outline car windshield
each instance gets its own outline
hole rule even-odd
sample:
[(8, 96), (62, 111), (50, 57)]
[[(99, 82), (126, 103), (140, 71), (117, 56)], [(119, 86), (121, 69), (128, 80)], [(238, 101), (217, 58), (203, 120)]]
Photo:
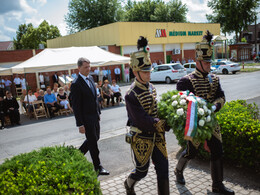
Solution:
[(232, 62), (228, 61), (226, 61), (227, 66), (228, 65), (233, 64)]
[(180, 69), (184, 69), (182, 65), (180, 64), (174, 64), (176, 65), (172, 65), (172, 68), (176, 70)]

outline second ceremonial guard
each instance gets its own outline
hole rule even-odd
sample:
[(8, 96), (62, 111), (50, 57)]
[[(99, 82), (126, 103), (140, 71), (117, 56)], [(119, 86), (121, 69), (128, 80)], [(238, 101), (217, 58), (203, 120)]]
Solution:
[(130, 132), (126, 136), (127, 143), (130, 143), (134, 156), (135, 164), (135, 168), (124, 182), (124, 187), (125, 185), (127, 195), (135, 195), (134, 185), (147, 175), (150, 163), (150, 157), (152, 160), (157, 174), (158, 194), (161, 195), (169, 195), (169, 184), (168, 161), (165, 138), (165, 130), (169, 130), (169, 128), (166, 124), (165, 121), (158, 118), (157, 107), (157, 97), (156, 90), (153, 85), (149, 82), (150, 80), (151, 63), (149, 55), (148, 41), (142, 36), (138, 40), (137, 44), (138, 51), (131, 54), (131, 61), (130, 65), (136, 78), (132, 84), (125, 97), (126, 107), (128, 115), (128, 121), (127, 125), (130, 126)]
[[(215, 112), (219, 111), (223, 106), (225, 102), (225, 97), (224, 92), (221, 87), (219, 77), (213, 74), (209, 74), (210, 70), (210, 65), (211, 59), (213, 52), (213, 46), (212, 38), (213, 36), (208, 30), (207, 33), (203, 38), (202, 42), (196, 44), (196, 70), (180, 79), (177, 85), (177, 90), (182, 91), (188, 90), (197, 96), (200, 97), (213, 104), (215, 108)], [(213, 130), (213, 134), (210, 140), (206, 140), (207, 146), (209, 148), (211, 156), (210, 162), (211, 172), (211, 176), (213, 181), (212, 186), (212, 191), (216, 193), (231, 195), (236, 194), (232, 190), (225, 187), (223, 183), (223, 166), (222, 157), (223, 153), (222, 146), (222, 139), (219, 125), (217, 128)], [(193, 141), (187, 141), (187, 148), (183, 152), (177, 164), (175, 171), (176, 178), (178, 183), (185, 185), (185, 180), (183, 174), (185, 168), (188, 162), (195, 157), (198, 152), (198, 148), (200, 144)]]

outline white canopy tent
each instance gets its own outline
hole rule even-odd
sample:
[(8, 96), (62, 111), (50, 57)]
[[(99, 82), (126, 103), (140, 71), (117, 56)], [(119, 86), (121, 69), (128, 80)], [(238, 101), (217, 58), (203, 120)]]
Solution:
[(4, 68), (0, 67), (0, 76), (7, 75), (12, 75), (12, 73), (11, 68)]
[(213, 40), (216, 41), (224, 41), (228, 39), (224, 36), (222, 35), (215, 35), (217, 36), (213, 36)]
[(63, 48), (53, 49), (45, 48), (42, 52), (27, 60), (11, 68), (13, 74), (22, 74), (27, 73), (44, 72), (64, 70), (68, 70), (77, 68), (77, 60), (81, 57), (85, 57), (90, 60), (92, 66), (97, 66), (95, 67), (101, 66), (114, 65), (130, 63), (130, 58), (109, 52), (102, 49), (96, 46), (90, 47), (75, 47)]

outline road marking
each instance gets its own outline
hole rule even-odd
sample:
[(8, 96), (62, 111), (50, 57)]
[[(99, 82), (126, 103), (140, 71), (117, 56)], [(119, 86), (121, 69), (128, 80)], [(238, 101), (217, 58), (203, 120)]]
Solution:
[[(121, 128), (113, 130), (108, 131), (101, 133), (100, 138), (100, 140), (108, 139), (114, 137), (121, 135), (126, 133), (126, 128), (124, 127), (122, 128)], [(79, 148), (85, 139), (86, 138), (78, 138), (80, 139), (76, 139), (65, 142), (66, 143), (61, 143), (58, 145), (63, 145), (67, 146), (71, 145), (77, 147), (75, 148)]]

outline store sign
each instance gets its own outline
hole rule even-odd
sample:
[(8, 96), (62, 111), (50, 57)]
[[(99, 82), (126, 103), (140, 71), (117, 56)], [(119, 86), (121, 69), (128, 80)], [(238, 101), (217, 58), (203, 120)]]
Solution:
[(167, 37), (166, 32), (166, 30), (164, 29), (156, 29), (156, 33), (155, 37)]
[[(204, 31), (169, 31), (169, 36), (202, 36), (203, 32)], [(167, 37), (166, 33), (166, 29), (156, 29), (156, 33), (155, 37)]]

